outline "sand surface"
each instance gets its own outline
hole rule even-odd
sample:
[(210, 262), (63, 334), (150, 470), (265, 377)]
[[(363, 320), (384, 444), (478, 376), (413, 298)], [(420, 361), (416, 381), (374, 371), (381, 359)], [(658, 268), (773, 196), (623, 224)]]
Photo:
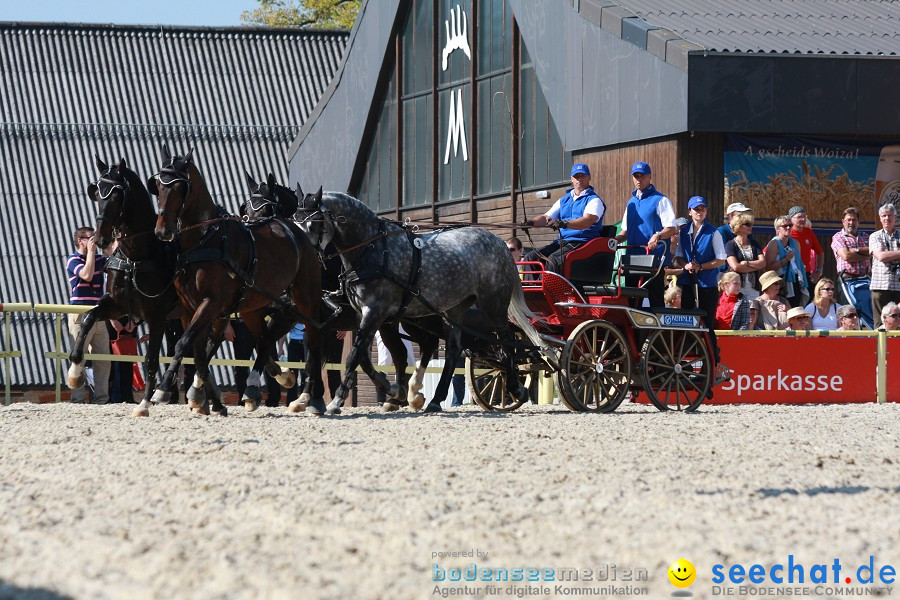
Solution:
[[(714, 597), (712, 569), (715, 564), (771, 565), (793, 559), (808, 566), (839, 560), (850, 576), (873, 555), (876, 570), (887, 563), (900, 570), (900, 405), (788, 406), (707, 406), (695, 414), (659, 413), (651, 407), (625, 404), (613, 415), (572, 414), (557, 406), (527, 406), (510, 415), (488, 414), (469, 406), (429, 417), (403, 412), (385, 416), (373, 408), (347, 410), (344, 416), (325, 419), (264, 408), (251, 414), (234, 407), (227, 418), (191, 416), (184, 406), (156, 407), (149, 419), (132, 418), (129, 407), (19, 404), (0, 409), (0, 507), (0, 598), (298, 598), (373, 599), (438, 598), (441, 592), (476, 590), (458, 597), (607, 597), (576, 594), (573, 583), (496, 582), (497, 594), (483, 582), (434, 582), (435, 569), (486, 568), (588, 569), (617, 581), (588, 582), (587, 586), (618, 586), (617, 597), (667, 598), (675, 590), (665, 572), (681, 556), (692, 562), (699, 574), (690, 589), (696, 599)], [(647, 581), (622, 581), (645, 569)], [(441, 552), (470, 553), (474, 556), (439, 556)]]

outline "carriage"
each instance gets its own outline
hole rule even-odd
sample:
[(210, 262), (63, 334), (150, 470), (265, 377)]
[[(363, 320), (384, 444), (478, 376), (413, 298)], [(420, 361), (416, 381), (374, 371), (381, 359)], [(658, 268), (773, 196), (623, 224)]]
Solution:
[[(716, 369), (710, 339), (701, 319), (706, 313), (696, 309), (642, 308), (641, 303), (648, 295), (646, 287), (651, 278), (662, 276), (662, 263), (655, 254), (619, 254), (621, 248), (613, 237), (599, 237), (568, 253), (561, 274), (545, 270), (540, 262), (518, 262), (527, 304), (534, 314), (533, 323), (547, 343), (561, 352), (558, 369), (550, 369), (538, 352), (522, 343), (514, 352), (520, 383), (532, 387), (537, 377), (553, 375), (561, 402), (572, 411), (612, 412), (628, 397), (648, 400), (660, 410), (695, 411), (712, 393)], [(466, 368), (473, 400), (486, 411), (513, 411), (526, 402), (505, 392), (504, 372), (491, 352), (475, 352), (467, 357)], [(621, 284), (627, 275), (638, 276), (644, 281), (640, 287), (628, 287)], [(621, 262), (615, 268), (617, 254)]]

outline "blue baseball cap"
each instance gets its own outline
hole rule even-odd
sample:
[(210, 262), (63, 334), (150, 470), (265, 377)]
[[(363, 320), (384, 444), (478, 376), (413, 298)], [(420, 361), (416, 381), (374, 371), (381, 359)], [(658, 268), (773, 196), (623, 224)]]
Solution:
[(701, 196), (693, 196), (688, 203), (688, 209), (694, 209), (698, 207), (698, 206), (702, 206), (707, 207), (707, 201)]
[(651, 170), (649, 164), (645, 162), (641, 161), (634, 163), (631, 170), (631, 174), (640, 173), (647, 175), (651, 175)]
[(590, 171), (588, 167), (585, 163), (577, 163), (573, 165), (571, 171), (570, 176), (574, 176), (577, 174), (582, 174), (590, 176)]

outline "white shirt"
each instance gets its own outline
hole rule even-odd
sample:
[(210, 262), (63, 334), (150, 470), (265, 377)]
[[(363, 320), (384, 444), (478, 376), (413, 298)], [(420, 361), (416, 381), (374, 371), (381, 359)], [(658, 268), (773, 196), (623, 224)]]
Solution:
[[(380, 332), (376, 331), (375, 335), (375, 339), (377, 346), (377, 366), (388, 366), (393, 365), (392, 357), (389, 351), (383, 341)], [(403, 338), (403, 342), (406, 347), (407, 355), (407, 363), (410, 367), (415, 365), (415, 355), (413, 347), (409, 339)], [(400, 334), (405, 336), (407, 334), (401, 325), (399, 330)]]
[[(670, 227), (674, 227), (675, 215), (671, 201), (667, 196), (663, 196), (658, 203), (657, 208), (657, 214), (659, 217), (661, 222), (662, 228)], [(626, 208), (621, 221), (622, 232), (627, 231), (627, 202), (626, 204)], [(641, 198), (640, 191), (636, 197)]]
[(822, 317), (817, 306), (813, 303), (809, 303), (804, 310), (812, 315), (812, 320), (811, 329), (816, 330), (836, 330), (839, 326), (838, 320), (836, 314), (836, 309), (842, 306), (832, 301), (828, 314), (824, 317)]

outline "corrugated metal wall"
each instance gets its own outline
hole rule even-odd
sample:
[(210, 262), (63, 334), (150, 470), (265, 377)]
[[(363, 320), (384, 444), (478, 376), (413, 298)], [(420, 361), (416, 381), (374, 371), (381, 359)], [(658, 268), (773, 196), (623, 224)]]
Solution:
[[(258, 179), (271, 170), (281, 182), (287, 180), (287, 149), (324, 91), (339, 64), (348, 33), (273, 29), (152, 28), (81, 25), (0, 24), (0, 209), (3, 215), (0, 239), (0, 302), (66, 303), (69, 298), (64, 270), (65, 257), (73, 251), (71, 232), (80, 225), (93, 225), (95, 210), (84, 190), (97, 176), (94, 153), (109, 163), (123, 157), (144, 178), (156, 172), (163, 141), (175, 152), (184, 153), (190, 147), (216, 201), (234, 212), (246, 196), (245, 169)], [(15, 313), (12, 348), (23, 350), (24, 357), (14, 360), (10, 380), (15, 385), (47, 385), (53, 382), (53, 362), (43, 359), (43, 352), (53, 348), (55, 336), (50, 315)]]

